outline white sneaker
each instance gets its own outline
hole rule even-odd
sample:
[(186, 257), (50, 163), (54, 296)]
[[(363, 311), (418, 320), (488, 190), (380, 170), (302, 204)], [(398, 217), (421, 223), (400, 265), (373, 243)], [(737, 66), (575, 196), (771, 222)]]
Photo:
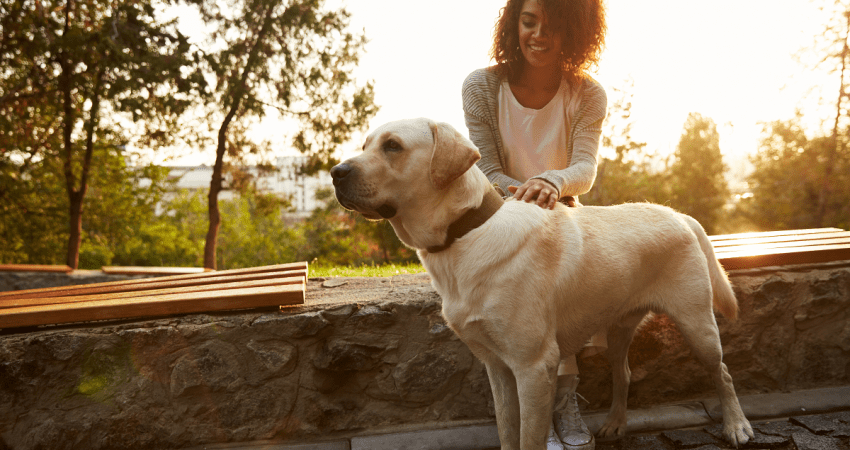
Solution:
[(571, 379), (567, 387), (567, 391), (555, 407), (554, 420), (556, 432), (566, 450), (595, 450), (595, 439), (581, 418), (577, 402), (576, 388), (579, 381), (577, 376)]
[(547, 437), (546, 444), (546, 450), (566, 450), (560, 439), (557, 435), (554, 428), (554, 424), (550, 422), (550, 429)]

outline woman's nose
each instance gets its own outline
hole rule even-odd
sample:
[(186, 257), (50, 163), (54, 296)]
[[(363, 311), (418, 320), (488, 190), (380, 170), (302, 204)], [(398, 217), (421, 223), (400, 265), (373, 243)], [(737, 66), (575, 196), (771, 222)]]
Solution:
[(534, 38), (539, 39), (543, 39), (547, 37), (549, 33), (547, 28), (542, 25), (543, 24), (538, 24), (535, 28), (533, 35)]

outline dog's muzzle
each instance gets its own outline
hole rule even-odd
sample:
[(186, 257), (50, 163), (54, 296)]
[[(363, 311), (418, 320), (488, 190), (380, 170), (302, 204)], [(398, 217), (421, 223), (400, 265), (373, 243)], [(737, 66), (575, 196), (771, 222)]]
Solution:
[[(349, 193), (351, 190), (350, 184), (354, 182), (354, 169), (350, 164), (343, 162), (331, 168), (330, 172), (335, 190), (336, 197), (339, 203), (346, 209), (363, 213), (363, 211), (357, 209), (358, 203), (353, 199), (351, 199)], [(386, 203), (374, 209), (376, 213), (385, 219), (389, 219), (395, 216), (397, 212), (396, 208)]]

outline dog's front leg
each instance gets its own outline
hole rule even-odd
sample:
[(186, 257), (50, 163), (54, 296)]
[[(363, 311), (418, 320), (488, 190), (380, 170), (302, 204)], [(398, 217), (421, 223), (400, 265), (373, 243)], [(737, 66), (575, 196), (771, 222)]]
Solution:
[(546, 437), (552, 422), (552, 416), (557, 373), (557, 356), (550, 361), (541, 360), (517, 370), (516, 377), (521, 420), (521, 429), (520, 433), (522, 450), (538, 450), (546, 448)]
[(517, 385), (515, 377), (509, 368), (500, 360), (493, 357), (491, 361), (484, 360), (486, 366), (494, 401), (498, 432), (502, 450), (520, 450), (520, 402), (517, 393)]

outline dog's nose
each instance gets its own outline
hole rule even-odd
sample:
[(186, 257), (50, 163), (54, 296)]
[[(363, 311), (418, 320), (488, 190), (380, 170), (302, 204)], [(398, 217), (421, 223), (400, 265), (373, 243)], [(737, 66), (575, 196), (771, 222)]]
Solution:
[(344, 178), (350, 173), (352, 169), (350, 165), (346, 163), (341, 163), (331, 168), (330, 173), (333, 179), (336, 181), (340, 180)]

